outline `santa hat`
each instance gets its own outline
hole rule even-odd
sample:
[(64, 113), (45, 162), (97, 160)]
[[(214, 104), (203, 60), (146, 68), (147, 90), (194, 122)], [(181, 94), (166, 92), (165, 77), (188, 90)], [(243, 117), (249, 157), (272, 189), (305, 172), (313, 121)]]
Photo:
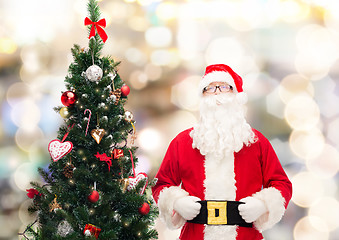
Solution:
[(237, 100), (243, 103), (247, 103), (247, 97), (246, 93), (243, 92), (243, 87), (242, 89), (243, 82), (241, 77), (236, 73), (228, 66), (224, 64), (213, 64), (215, 65), (210, 65), (206, 67), (205, 73), (199, 85), (199, 90), (201, 94), (203, 93), (203, 89), (213, 82), (224, 82), (228, 84), (233, 87), (233, 92), (238, 95), (237, 96)]

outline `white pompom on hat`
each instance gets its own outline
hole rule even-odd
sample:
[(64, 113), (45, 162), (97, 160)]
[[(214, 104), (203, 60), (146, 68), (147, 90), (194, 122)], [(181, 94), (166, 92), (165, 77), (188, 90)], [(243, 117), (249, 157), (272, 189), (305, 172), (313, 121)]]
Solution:
[(206, 67), (205, 73), (199, 85), (199, 90), (201, 94), (203, 93), (203, 89), (213, 82), (224, 82), (228, 84), (233, 87), (233, 92), (237, 94), (236, 98), (237, 98), (238, 102), (244, 104), (247, 102), (247, 94), (243, 92), (243, 87), (242, 89), (243, 82), (241, 77), (236, 73), (228, 66), (224, 64), (213, 64), (215, 65), (210, 65)]

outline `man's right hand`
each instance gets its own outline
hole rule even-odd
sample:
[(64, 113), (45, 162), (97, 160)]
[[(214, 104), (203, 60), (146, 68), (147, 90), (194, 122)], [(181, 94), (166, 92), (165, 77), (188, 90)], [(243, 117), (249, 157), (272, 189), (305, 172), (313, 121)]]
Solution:
[(177, 199), (174, 203), (173, 209), (179, 214), (186, 220), (191, 220), (196, 217), (199, 213), (200, 212), (201, 204), (197, 201), (201, 201), (202, 200), (197, 197), (193, 196), (188, 196), (184, 197)]

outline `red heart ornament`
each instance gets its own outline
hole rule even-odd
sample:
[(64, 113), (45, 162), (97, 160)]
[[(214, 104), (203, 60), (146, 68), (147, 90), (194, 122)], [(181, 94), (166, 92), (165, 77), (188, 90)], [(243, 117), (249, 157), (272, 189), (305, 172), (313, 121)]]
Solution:
[(68, 141), (64, 142), (60, 142), (60, 140), (56, 139), (50, 142), (48, 146), (48, 150), (54, 162), (58, 161), (61, 158), (66, 155), (72, 150), (73, 146), (72, 142)]
[(140, 190), (139, 194), (142, 195), (143, 195), (144, 192), (147, 186), (148, 182), (148, 177), (146, 173), (140, 173), (135, 177), (131, 177), (130, 175), (129, 180), (129, 184), (127, 188), (128, 192), (129, 191), (135, 188), (140, 181), (144, 179), (146, 179), (146, 183), (145, 184)]

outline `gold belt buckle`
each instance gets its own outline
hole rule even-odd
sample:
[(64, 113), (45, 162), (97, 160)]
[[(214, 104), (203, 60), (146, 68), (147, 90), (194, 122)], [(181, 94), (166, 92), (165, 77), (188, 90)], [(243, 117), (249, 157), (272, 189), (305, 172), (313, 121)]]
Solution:
[(207, 224), (216, 225), (226, 225), (227, 223), (227, 201), (207, 201), (207, 216), (208, 214)]

